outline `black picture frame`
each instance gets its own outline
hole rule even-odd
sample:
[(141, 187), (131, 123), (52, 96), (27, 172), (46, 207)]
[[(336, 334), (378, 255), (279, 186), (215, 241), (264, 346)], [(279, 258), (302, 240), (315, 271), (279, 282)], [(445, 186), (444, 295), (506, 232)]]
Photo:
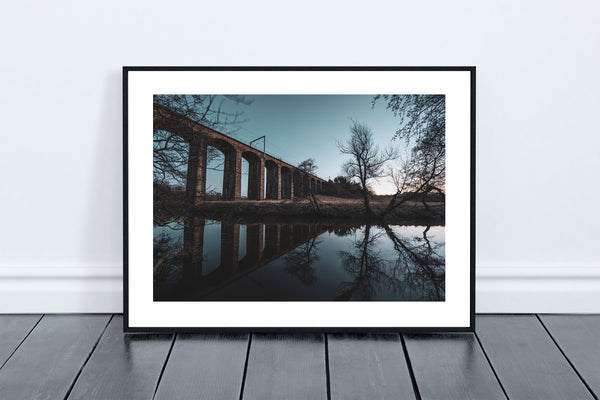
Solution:
[[(213, 333), (218, 332), (229, 333), (268, 332), (320, 332), (324, 333), (347, 332), (473, 332), (475, 328), (475, 224), (476, 199), (475, 195), (476, 141), (476, 66), (400, 66), (396, 67), (386, 66), (357, 67), (347, 66), (298, 66), (294, 67), (222, 66), (191, 67), (179, 66), (124, 66), (123, 71), (123, 298), (124, 332), (129, 333), (151, 332), (160, 333), (180, 332), (185, 333)], [(231, 327), (171, 326), (140, 326), (131, 324), (130, 295), (130, 227), (130, 161), (129, 152), (131, 148), (129, 131), (130, 105), (130, 90), (129, 85), (131, 73), (146, 71), (158, 72), (197, 71), (278, 71), (385, 71), (450, 72), (454, 71), (467, 72), (469, 76), (470, 113), (469, 118), (470, 129), (469, 144), (469, 177), (470, 199), (468, 224), (470, 233), (469, 242), (469, 326), (408, 326), (330, 327), (278, 327), (250, 326)]]

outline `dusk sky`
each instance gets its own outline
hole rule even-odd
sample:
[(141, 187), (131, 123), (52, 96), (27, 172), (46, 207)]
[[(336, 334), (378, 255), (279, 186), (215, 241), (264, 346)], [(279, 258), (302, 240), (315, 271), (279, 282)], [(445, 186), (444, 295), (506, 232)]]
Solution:
[[(250, 105), (237, 105), (238, 109), (244, 113), (242, 118), (247, 120), (233, 136), (247, 143), (266, 134), (266, 152), (291, 164), (295, 165), (308, 158), (314, 158), (318, 167), (316, 175), (324, 179), (332, 179), (341, 174), (341, 166), (349, 156), (340, 154), (336, 144), (336, 139), (346, 141), (350, 136), (351, 118), (367, 125), (372, 129), (375, 141), (382, 149), (388, 145), (399, 126), (399, 120), (386, 107), (386, 103), (380, 100), (373, 109), (371, 105), (373, 95), (257, 95), (248, 97), (254, 100)], [(220, 193), (222, 185), (222, 173), (208, 169), (207, 174), (207, 188), (210, 184)], [(377, 182), (373, 181), (372, 185), (377, 194), (393, 193), (393, 186), (384, 178)], [(243, 161), (242, 196), (246, 196), (247, 182), (247, 164)], [(395, 146), (405, 146), (402, 141), (393, 141)], [(262, 142), (258, 142), (253, 146), (262, 149)], [(226, 101), (229, 105), (234, 103)]]

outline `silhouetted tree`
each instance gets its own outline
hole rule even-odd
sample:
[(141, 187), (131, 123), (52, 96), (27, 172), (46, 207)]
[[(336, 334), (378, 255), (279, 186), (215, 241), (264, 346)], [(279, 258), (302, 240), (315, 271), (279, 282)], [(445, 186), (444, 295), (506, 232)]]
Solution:
[(421, 147), (436, 146), (445, 143), (445, 95), (376, 95), (373, 100), (373, 106), (380, 99), (387, 102), (387, 108), (391, 110), (395, 116), (399, 117), (400, 127), (395, 133), (394, 138), (410, 141), (411, 139), (415, 141), (417, 145)]
[(390, 168), (390, 173), (396, 190), (382, 214), (383, 217), (406, 202), (412, 200), (420, 200), (425, 207), (430, 209), (426, 201), (430, 193), (437, 193), (443, 196), (445, 195), (445, 150), (442, 148), (431, 148), (426, 151), (418, 154), (414, 150), (412, 155), (405, 159), (401, 160), (399, 164), (395, 167)]
[(311, 174), (314, 174), (318, 168), (318, 167), (314, 158), (308, 158), (298, 164), (298, 169)]
[(333, 179), (328, 180), (323, 186), (323, 193), (327, 195), (337, 196), (338, 197), (351, 198), (362, 197), (362, 192), (360, 184), (356, 182), (352, 182), (344, 176), (338, 176)]
[(426, 201), (428, 194), (433, 193), (445, 194), (445, 95), (376, 95), (373, 100), (373, 106), (380, 99), (387, 102), (387, 107), (400, 119), (400, 127), (392, 138), (405, 141), (406, 145), (410, 150), (397, 166), (393, 167), (390, 171), (396, 190), (383, 214), (387, 214), (407, 201), (418, 199), (428, 208)]
[(397, 151), (390, 147), (382, 150), (374, 143), (372, 131), (367, 125), (354, 121), (350, 129), (351, 137), (345, 142), (337, 142), (337, 147), (342, 154), (347, 154), (352, 157), (343, 165), (342, 169), (346, 177), (351, 180), (356, 180), (360, 183), (363, 200), (366, 212), (368, 216), (372, 216), (373, 214), (369, 201), (369, 181), (374, 178), (384, 177), (386, 174), (384, 167), (387, 162), (397, 157)]
[[(310, 174), (314, 174), (318, 168), (314, 159), (315, 158), (309, 158), (298, 164), (298, 169)], [(309, 184), (308, 190), (309, 198), (311, 205), (317, 214), (320, 215), (322, 214), (318, 203), (314, 193), (313, 192), (313, 187)]]

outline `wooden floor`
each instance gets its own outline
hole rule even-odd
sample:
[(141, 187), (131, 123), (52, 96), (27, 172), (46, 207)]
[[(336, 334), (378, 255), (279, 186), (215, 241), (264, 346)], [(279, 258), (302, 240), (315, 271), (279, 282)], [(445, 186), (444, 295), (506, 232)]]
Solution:
[(251, 400), (286, 399), (445, 399), (597, 399), (600, 394), (600, 315), (478, 315), (476, 334), (446, 334), (424, 335), (387, 333), (383, 334), (217, 334), (213, 335), (177, 334), (123, 335), (121, 315), (0, 315), (0, 399), (246, 399)]

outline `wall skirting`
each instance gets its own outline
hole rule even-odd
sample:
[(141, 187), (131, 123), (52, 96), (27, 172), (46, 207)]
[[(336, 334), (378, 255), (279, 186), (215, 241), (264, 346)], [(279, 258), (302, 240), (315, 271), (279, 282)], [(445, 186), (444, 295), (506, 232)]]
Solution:
[[(482, 266), (477, 268), (476, 291), (477, 312), (482, 313), (600, 313), (600, 266), (582, 267), (546, 267)], [(36, 267), (0, 267), (0, 313), (115, 313), (122, 312), (122, 266), (86, 267), (70, 267), (38, 266)]]
[(478, 266), (476, 273), (476, 312), (481, 313), (600, 313), (600, 266), (569, 267), (527, 266), (518, 267), (512, 266)]
[(48, 266), (22, 267), (0, 267), (0, 313), (115, 313), (122, 312), (122, 266), (82, 267), (64, 267)]

